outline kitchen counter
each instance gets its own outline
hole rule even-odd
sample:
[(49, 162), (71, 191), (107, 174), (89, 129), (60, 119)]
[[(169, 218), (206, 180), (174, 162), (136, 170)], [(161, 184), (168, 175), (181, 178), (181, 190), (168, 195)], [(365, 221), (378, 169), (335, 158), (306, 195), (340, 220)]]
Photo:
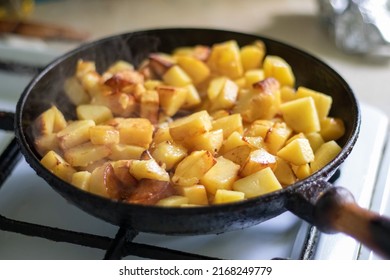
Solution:
[[(320, 58), (341, 74), (351, 86), (360, 101), (384, 111), (390, 118), (390, 86), (388, 82), (390, 75), (390, 59), (375, 59), (347, 54), (336, 48), (332, 40), (321, 27), (317, 15), (317, 0), (243, 0), (239, 1), (233, 0), (199, 0), (195, 1), (185, 0), (157, 0), (137, 1), (115, 0), (86, 0), (82, 1), (74, 0), (52, 1), (45, 0), (38, 3), (31, 18), (39, 21), (69, 26), (87, 32), (89, 36), (88, 41), (119, 33), (144, 29), (170, 27), (206, 27), (232, 30), (262, 35), (282, 41), (303, 49)], [(75, 45), (70, 44), (67, 48), (71, 48)]]

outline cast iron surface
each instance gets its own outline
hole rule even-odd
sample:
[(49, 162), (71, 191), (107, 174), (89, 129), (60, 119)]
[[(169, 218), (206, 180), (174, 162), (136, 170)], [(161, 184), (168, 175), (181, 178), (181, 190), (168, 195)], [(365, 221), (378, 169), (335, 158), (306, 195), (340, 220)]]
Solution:
[[(341, 76), (324, 63), (313, 56), (293, 47), (271, 39), (253, 35), (220, 30), (200, 29), (160, 29), (118, 35), (85, 45), (61, 57), (50, 64), (32, 80), (23, 93), (16, 107), (15, 129), (22, 151), (28, 163), (34, 168), (38, 175), (42, 177), (58, 192), (68, 200), (90, 214), (117, 225), (129, 225), (137, 231), (186, 235), (217, 233), (248, 227), (279, 215), (288, 209), (302, 216), (310, 222), (314, 221), (313, 214), (293, 201), (306, 197), (312, 202), (316, 201), (315, 196), (322, 193), (310, 187), (314, 181), (326, 180), (333, 174), (348, 155), (357, 139), (360, 125), (360, 114), (357, 102), (351, 89)], [(297, 85), (302, 85), (331, 95), (333, 99), (332, 116), (342, 118), (346, 125), (346, 134), (338, 143), (343, 147), (342, 152), (330, 163), (312, 176), (283, 190), (239, 203), (209, 207), (183, 208), (178, 209), (120, 203), (82, 191), (54, 176), (39, 163), (40, 157), (34, 148), (29, 132), (32, 121), (43, 111), (53, 104), (57, 105), (67, 118), (75, 117), (74, 108), (67, 99), (62, 89), (64, 80), (73, 75), (77, 59), (94, 60), (100, 72), (118, 59), (128, 60), (137, 65), (152, 52), (170, 52), (175, 48), (181, 46), (190, 46), (198, 44), (208, 45), (233, 39), (241, 45), (247, 44), (259, 39), (265, 42), (268, 54), (278, 55), (282, 57), (291, 65), (297, 79)]]

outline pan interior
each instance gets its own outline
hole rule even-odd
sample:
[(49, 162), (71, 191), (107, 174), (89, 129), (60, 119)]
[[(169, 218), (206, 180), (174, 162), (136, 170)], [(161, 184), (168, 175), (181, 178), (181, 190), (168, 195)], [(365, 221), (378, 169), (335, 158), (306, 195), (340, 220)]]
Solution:
[[(90, 213), (114, 224), (129, 223), (143, 231), (178, 233), (205, 232), (214, 232), (240, 228), (255, 224), (279, 214), (284, 211), (285, 199), (284, 191), (229, 206), (200, 207), (199, 209), (161, 209), (157, 207), (147, 207), (118, 203), (83, 192), (55, 177), (42, 167), (39, 161), (40, 157), (34, 147), (30, 131), (32, 121), (42, 112), (54, 104), (63, 112), (66, 118), (75, 118), (75, 109), (64, 93), (63, 86), (65, 79), (73, 75), (76, 64), (79, 59), (96, 61), (97, 71), (101, 71), (117, 60), (128, 60), (136, 66), (152, 52), (170, 52), (178, 46), (208, 45), (234, 39), (241, 45), (249, 44), (258, 39), (263, 40), (266, 45), (267, 53), (283, 57), (291, 66), (296, 77), (296, 86), (302, 85), (330, 95), (333, 99), (331, 115), (344, 119), (347, 133), (338, 141), (343, 148), (342, 153), (323, 169), (306, 179), (313, 180), (323, 177), (327, 177), (334, 172), (351, 150), (357, 138), (360, 121), (359, 109), (354, 94), (343, 78), (327, 65), (313, 56), (286, 44), (264, 37), (221, 30), (199, 29), (159, 29), (118, 35), (85, 45), (57, 59), (47, 66), (30, 84), (23, 93), (18, 103), (16, 113), (16, 133), (27, 161), (53, 188), (70, 201)], [(150, 224), (155, 223), (155, 218), (149, 217), (157, 214), (163, 219), (172, 219), (168, 226), (160, 227)], [(184, 220), (198, 215), (198, 225), (194, 227)], [(291, 186), (291, 188), (299, 188), (300, 182)], [(267, 201), (268, 207), (258, 206)], [(214, 222), (221, 218), (223, 222)]]

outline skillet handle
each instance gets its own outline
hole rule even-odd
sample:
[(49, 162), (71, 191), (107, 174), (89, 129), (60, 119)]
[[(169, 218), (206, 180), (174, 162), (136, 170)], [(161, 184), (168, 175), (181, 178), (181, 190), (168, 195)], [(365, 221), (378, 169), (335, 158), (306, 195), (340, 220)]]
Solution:
[(14, 131), (14, 120), (15, 114), (11, 112), (8, 112), (0, 111), (0, 128), (1, 130), (10, 131)]
[(300, 191), (299, 199), (296, 195), (292, 202), (288, 206), (289, 210), (304, 219), (313, 224), (321, 231), (327, 233), (332, 233), (339, 232), (347, 234), (382, 256), (383, 258), (390, 259), (390, 219), (363, 208), (358, 205), (350, 191), (343, 187), (335, 187), (331, 184), (323, 180), (310, 183), (304, 187), (304, 192)]
[[(11, 141), (1, 153), (0, 156), (0, 188), (8, 177), (21, 157), (21, 155), (17, 141), (15, 137)], [(0, 129), (7, 131), (14, 131), (14, 118), (15, 114), (10, 112), (6, 112), (0, 111)]]

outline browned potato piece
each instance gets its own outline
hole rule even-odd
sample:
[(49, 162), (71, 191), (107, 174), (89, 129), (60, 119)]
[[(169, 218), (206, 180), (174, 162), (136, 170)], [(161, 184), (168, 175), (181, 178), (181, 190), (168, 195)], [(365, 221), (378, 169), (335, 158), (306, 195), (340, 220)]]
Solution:
[(127, 202), (137, 204), (153, 205), (157, 203), (157, 201), (170, 196), (176, 192), (169, 182), (165, 181), (159, 181), (147, 179), (143, 179), (139, 181), (137, 186), (130, 196), (126, 200)]
[(210, 152), (206, 151), (194, 151), (180, 162), (177, 167), (172, 178), (172, 183), (182, 186), (189, 186), (198, 184), (200, 180), (207, 171), (212, 167), (213, 167), (216, 161)]
[(129, 169), (130, 174), (136, 178), (138, 180), (144, 179), (148, 179), (160, 181), (169, 181), (170, 179), (169, 175), (166, 170), (161, 167), (154, 159), (149, 159), (147, 160), (132, 160)]
[(154, 149), (151, 154), (154, 159), (155, 159), (160, 166), (164, 165), (166, 170), (168, 171), (175, 167), (178, 162), (182, 160), (186, 155), (187, 157), (187, 153), (186, 149), (181, 146), (176, 144), (169, 141), (165, 141), (156, 145)]
[(33, 124), (33, 131), (34, 135), (40, 136), (43, 135), (48, 135), (54, 133), (56, 133), (63, 129), (67, 126), (67, 123), (63, 115), (58, 109), (56, 106), (51, 106), (51, 107), (39, 115), (39, 117), (35, 119), (35, 120)]
[(59, 146), (63, 149), (68, 149), (76, 146), (86, 142), (90, 140), (90, 136), (89, 129), (94, 126), (95, 126), (95, 122), (92, 120), (78, 120), (80, 121), (75, 121), (71, 123), (63, 129), (57, 133), (57, 137), (59, 142)]
[(159, 96), (160, 103), (159, 103), (164, 112), (167, 116), (172, 116), (176, 114), (181, 107), (186, 101), (187, 99), (187, 91), (185, 88), (181, 87), (161, 85), (156, 87), (157, 92)]
[(107, 146), (103, 145), (95, 145), (91, 142), (87, 142), (80, 145), (75, 146), (64, 151), (64, 158), (73, 166), (81, 167), (85, 167), (92, 163), (100, 160), (108, 156), (112, 152)]
[(274, 117), (279, 111), (280, 102), (280, 87), (279, 83), (275, 78), (270, 77), (252, 85), (253, 89), (241, 94), (233, 110), (234, 113), (240, 113), (244, 121), (251, 123), (252, 122), (259, 119), (270, 119)]
[(273, 170), (276, 166), (276, 157), (267, 152), (265, 149), (259, 149), (251, 152), (246, 160), (242, 166), (240, 171), (240, 175), (243, 177), (247, 176), (263, 169), (267, 167), (271, 167)]
[(194, 137), (202, 134), (209, 131), (212, 127), (211, 121), (208, 112), (203, 110), (199, 112), (194, 113), (186, 117), (176, 120), (169, 125), (169, 132), (173, 140), (176, 141), (181, 142), (188, 138)]
[(77, 171), (67, 162), (59, 155), (53, 151), (49, 151), (40, 161), (43, 166), (44, 166), (54, 174), (64, 180), (70, 182), (74, 173)]

